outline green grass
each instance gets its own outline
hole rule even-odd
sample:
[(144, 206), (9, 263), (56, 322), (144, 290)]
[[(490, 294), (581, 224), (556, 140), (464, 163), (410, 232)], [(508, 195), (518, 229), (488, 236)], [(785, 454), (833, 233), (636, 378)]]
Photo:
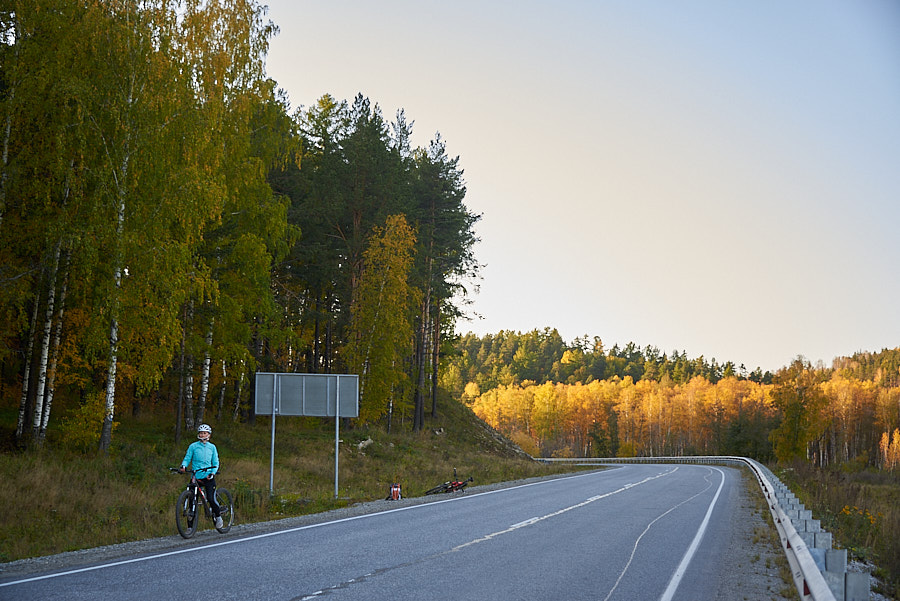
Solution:
[[(426, 420), (426, 428), (418, 433), (410, 433), (408, 424), (396, 425), (392, 434), (381, 428), (342, 428), (339, 461), (339, 499), (334, 499), (334, 421), (308, 418), (280, 418), (276, 421), (274, 495), (269, 494), (271, 438), (271, 419), (259, 416), (254, 425), (211, 421), (222, 467), (218, 483), (234, 492), (236, 523), (264, 521), (324, 511), (358, 502), (386, 498), (390, 483), (401, 482), (404, 496), (420, 496), (427, 489), (450, 478), (455, 467), (461, 477), (474, 476), (475, 485), (569, 471), (573, 468), (548, 466), (524, 459), (501, 441), (462, 404), (446, 399), (439, 407), (440, 417)], [(120, 416), (109, 455), (64, 449), (51, 428), (44, 449), (16, 450), (12, 444), (16, 415), (8, 408), (0, 412), (0, 434), (5, 445), (0, 457), (0, 507), (0, 562), (147, 538), (175, 535), (174, 502), (185, 483), (185, 476), (169, 474), (168, 467), (179, 465), (193, 433), (175, 444), (173, 417), (162, 411), (145, 411), (140, 417)], [(369, 439), (373, 441), (361, 451), (358, 444)]]

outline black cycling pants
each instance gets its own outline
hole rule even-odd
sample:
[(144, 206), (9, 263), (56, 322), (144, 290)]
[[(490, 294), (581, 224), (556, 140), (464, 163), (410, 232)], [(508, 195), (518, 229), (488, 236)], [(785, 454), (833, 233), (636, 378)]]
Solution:
[(207, 500), (213, 513), (214, 517), (219, 517), (221, 512), (219, 506), (216, 501), (215, 495), (216, 485), (214, 476), (210, 478), (198, 479), (198, 483), (202, 486), (206, 494)]

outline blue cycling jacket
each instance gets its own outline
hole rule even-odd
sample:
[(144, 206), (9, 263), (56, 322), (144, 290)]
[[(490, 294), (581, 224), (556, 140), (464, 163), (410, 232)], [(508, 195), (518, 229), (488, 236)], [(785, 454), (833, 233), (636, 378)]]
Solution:
[(216, 446), (210, 442), (204, 442), (199, 440), (189, 445), (181, 466), (185, 468), (190, 464), (195, 472), (196, 479), (200, 479), (213, 475), (218, 471), (219, 460)]

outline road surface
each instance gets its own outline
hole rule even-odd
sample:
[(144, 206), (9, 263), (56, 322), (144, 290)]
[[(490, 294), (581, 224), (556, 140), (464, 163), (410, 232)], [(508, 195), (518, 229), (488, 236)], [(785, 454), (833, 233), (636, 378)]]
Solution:
[(630, 465), (485, 492), (442, 495), (436, 501), (250, 536), (204, 536), (172, 550), (28, 577), (0, 575), (0, 600), (179, 600), (191, 597), (241, 601), (355, 600), (453, 598), (488, 600), (586, 599), (610, 601), (714, 599), (735, 566), (724, 565), (740, 472), (733, 468), (689, 465)]

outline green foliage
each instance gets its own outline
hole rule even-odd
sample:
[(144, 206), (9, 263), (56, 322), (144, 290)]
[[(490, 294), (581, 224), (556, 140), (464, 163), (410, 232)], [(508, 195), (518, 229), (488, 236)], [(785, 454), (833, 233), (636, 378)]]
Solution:
[(635, 457), (635, 452), (634, 443), (630, 442), (625, 442), (619, 446), (616, 456), (619, 457)]
[(778, 375), (772, 395), (774, 404), (780, 412), (780, 425), (772, 432), (771, 437), (775, 447), (775, 453), (780, 462), (806, 458), (808, 443), (819, 436), (824, 429), (821, 413), (825, 404), (825, 398), (819, 386), (822, 380), (821, 374), (815, 372), (808, 363), (798, 357), (789, 368)]
[[(361, 94), (350, 103), (324, 96), (310, 108), (289, 114), (289, 101), (263, 70), (268, 41), (275, 31), (259, 1), (167, 3), (163, 1), (112, 3), (35, 0), (0, 11), (4, 35), (0, 42), (0, 105), (4, 153), (0, 189), (0, 350), (17, 362), (2, 374), (4, 386), (19, 378), (48, 349), (41, 334), (47, 326), (59, 333), (50, 362), (59, 366), (57, 395), (76, 399), (84, 387), (107, 381), (108, 416), (128, 394), (157, 394), (172, 390), (234, 393), (229, 402), (237, 415), (245, 411), (251, 371), (344, 371), (359, 328), (350, 322), (365, 274), (365, 254), (374, 227), (384, 227), (388, 215), (401, 215), (420, 236), (406, 275), (409, 288), (430, 291), (433, 303), (419, 315), (404, 305), (402, 322), (452, 332), (456, 301), (465, 297), (459, 279), (475, 274), (473, 225), (478, 219), (463, 206), (465, 190), (457, 160), (448, 158), (439, 137), (425, 149), (410, 149), (411, 125), (402, 113), (388, 124), (377, 105)], [(408, 327), (400, 327), (394, 337), (377, 337), (381, 357), (393, 357), (393, 366), (371, 376), (372, 397), (408, 399), (413, 388), (396, 384), (428, 358), (424, 351), (415, 356)], [(60, 298), (64, 284), (69, 293), (47, 320), (43, 319), (50, 296)], [(34, 370), (26, 381), (26, 408), (40, 406), (34, 400)], [(105, 423), (101, 448), (108, 448), (112, 431)], [(422, 269), (426, 254), (433, 269)]]
[(715, 359), (708, 361), (702, 357), (691, 359), (684, 352), (674, 351), (670, 356), (651, 346), (641, 348), (632, 342), (620, 348), (618, 344), (607, 350), (598, 336), (590, 339), (586, 335), (567, 344), (553, 328), (524, 332), (502, 331), (496, 334), (480, 337), (470, 333), (460, 337), (455, 343), (453, 352), (444, 358), (445, 367), (453, 366), (459, 370), (464, 382), (476, 382), (484, 391), (500, 385), (521, 384), (527, 381), (539, 383), (549, 382), (586, 384), (595, 380), (630, 377), (635, 382), (642, 380), (666, 381), (683, 384), (698, 376), (715, 383), (731, 374), (739, 379), (746, 379), (760, 383), (770, 383), (773, 376), (758, 369), (749, 374), (743, 366), (735, 367), (731, 361), (720, 365)]
[[(106, 413), (105, 400), (102, 392), (95, 392), (87, 395), (85, 400), (80, 407), (61, 420), (60, 429), (60, 443), (62, 447), (83, 452), (91, 451), (97, 448), (100, 437), (100, 425), (103, 421)], [(113, 431), (119, 426), (119, 422), (113, 421)]]
[[(411, 287), (409, 279), (415, 235), (403, 216), (389, 216), (384, 227), (375, 227), (365, 254), (363, 268), (356, 297), (351, 308), (350, 338), (346, 352), (348, 364), (352, 372), (360, 375), (360, 419), (362, 423), (375, 421), (387, 413), (395, 390), (406, 377), (403, 361), (412, 351), (413, 331), (410, 316), (417, 299), (416, 291)], [(395, 409), (401, 412), (408, 404), (398, 397)]]

